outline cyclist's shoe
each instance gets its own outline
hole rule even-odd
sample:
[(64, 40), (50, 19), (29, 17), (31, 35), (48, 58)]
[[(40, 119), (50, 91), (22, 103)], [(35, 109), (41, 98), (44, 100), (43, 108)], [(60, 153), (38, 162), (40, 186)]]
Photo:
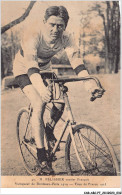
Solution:
[(54, 171), (49, 165), (47, 162), (48, 161), (44, 161), (40, 163), (41, 173), (43, 174), (50, 175), (54, 175)]
[(37, 157), (38, 161), (37, 159), (38, 166), (40, 167), (40, 174), (50, 175), (54, 173), (54, 172), (51, 166), (51, 163), (49, 162), (48, 161), (47, 151), (45, 150), (45, 146), (44, 148), (37, 148)]

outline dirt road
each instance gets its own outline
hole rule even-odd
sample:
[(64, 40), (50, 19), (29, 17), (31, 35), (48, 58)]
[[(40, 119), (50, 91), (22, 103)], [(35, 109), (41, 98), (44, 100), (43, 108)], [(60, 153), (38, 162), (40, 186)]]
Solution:
[[(88, 121), (94, 124), (100, 128), (104, 132), (111, 142), (116, 152), (118, 159), (120, 159), (120, 80), (119, 75), (104, 75), (99, 77), (103, 85), (106, 90), (106, 92), (103, 98), (99, 99), (94, 102), (90, 102), (88, 94), (81, 83), (72, 83), (66, 85), (69, 86), (69, 95), (72, 108), (76, 121)], [(1, 106), (2, 114), (2, 119), (1, 142), (1, 161), (2, 175), (28, 175), (24, 168), (19, 155), (17, 144), (16, 131), (16, 123), (18, 110), (22, 107), (28, 105), (28, 101), (20, 89), (13, 89), (2, 92), (2, 108)], [(59, 175), (66, 174), (65, 170), (64, 153), (64, 144), (61, 145), (61, 150), (58, 154), (58, 159), (53, 165), (55, 172)], [(57, 138), (60, 130), (61, 123), (59, 123), (56, 127), (55, 133)], [(66, 134), (63, 138), (66, 139)]]

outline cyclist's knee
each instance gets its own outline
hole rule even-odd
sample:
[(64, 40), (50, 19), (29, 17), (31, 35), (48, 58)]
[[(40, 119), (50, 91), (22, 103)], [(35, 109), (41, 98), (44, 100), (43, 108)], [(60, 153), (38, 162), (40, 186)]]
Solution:
[(23, 90), (24, 93), (29, 100), (30, 100), (31, 104), (35, 104), (35, 103), (40, 101), (41, 99), (41, 97), (38, 93), (33, 86), (34, 85), (28, 85), (24, 87)]
[(40, 95), (39, 95), (32, 85), (27, 85), (29, 86), (26, 86), (23, 90), (26, 96), (27, 96), (31, 103), (33, 110), (33, 114), (37, 115), (37, 117), (43, 117), (43, 113), (45, 108), (46, 103), (43, 102)]

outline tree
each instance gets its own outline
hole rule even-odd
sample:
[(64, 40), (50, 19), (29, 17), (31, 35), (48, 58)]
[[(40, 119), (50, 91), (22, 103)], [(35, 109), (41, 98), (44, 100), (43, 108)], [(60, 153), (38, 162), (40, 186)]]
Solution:
[(84, 59), (85, 54), (86, 50), (85, 52), (86, 48), (85, 47), (86, 43), (84, 39), (85, 35), (86, 37), (85, 30), (86, 29), (89, 27), (90, 21), (89, 23), (90, 18), (89, 17), (89, 13), (87, 13), (83, 11), (81, 11), (80, 14), (81, 15), (80, 20), (80, 25), (81, 29), (80, 27), (81, 30), (79, 40), (79, 48), (82, 44), (83, 49), (82, 47), (83, 52), (82, 53)]
[(11, 33), (6, 33), (8, 32), (3, 33), (1, 37), (1, 77), (2, 79), (6, 76), (14, 74), (12, 73), (13, 65), (13, 60), (20, 47), (20, 45), (19, 32), (17, 31), (12, 32), (11, 30)]
[[(104, 33), (105, 53), (106, 65), (105, 72), (113, 73), (111, 72), (117, 73), (119, 68), (120, 58), (120, 14), (119, 5), (119, 1), (106, 1), (104, 2), (95, 4), (90, 11), (94, 11), (97, 12), (98, 16), (99, 16), (102, 18), (104, 29)], [(102, 6), (103, 5), (105, 6)]]
[(24, 20), (25, 20), (25, 19), (29, 14), (31, 10), (36, 2), (37, 1), (31, 1), (28, 7), (22, 16), (18, 18), (6, 25), (2, 27), (1, 28), (1, 32), (2, 34), (14, 26), (20, 23)]

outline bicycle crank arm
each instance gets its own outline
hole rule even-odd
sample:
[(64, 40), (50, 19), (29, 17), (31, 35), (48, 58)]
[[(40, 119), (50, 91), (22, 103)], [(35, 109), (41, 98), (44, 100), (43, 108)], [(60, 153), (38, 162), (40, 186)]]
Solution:
[(36, 149), (29, 144), (24, 141), (23, 142), (24, 144), (30, 148), (36, 153), (37, 152)]

